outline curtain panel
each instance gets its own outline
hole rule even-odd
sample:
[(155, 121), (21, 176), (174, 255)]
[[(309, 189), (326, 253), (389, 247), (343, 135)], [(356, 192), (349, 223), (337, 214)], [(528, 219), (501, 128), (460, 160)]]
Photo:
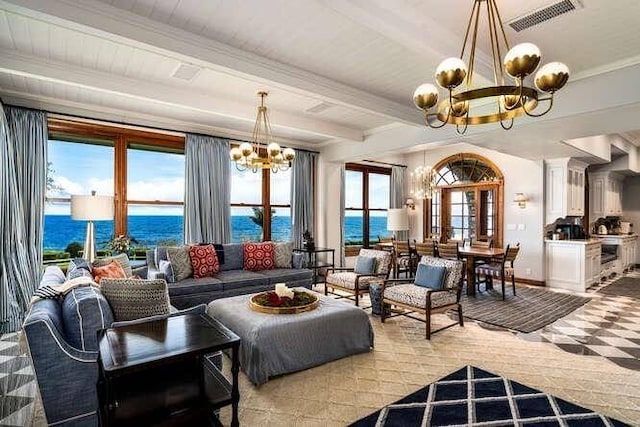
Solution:
[(291, 211), (292, 233), (292, 239), (294, 243), (294, 247), (299, 248), (303, 247), (303, 234), (305, 230), (309, 230), (313, 237), (314, 233), (314, 213), (313, 209), (314, 193), (314, 171), (316, 159), (316, 153), (298, 150), (296, 153), (296, 157), (291, 168)]
[(44, 205), (45, 201), (47, 161), (47, 143), (48, 137), (46, 112), (6, 106), (0, 104), (0, 333), (12, 332), (19, 329), (30, 300), (39, 283), (42, 257)]
[(184, 215), (184, 233), (185, 243), (227, 243), (231, 241), (230, 205), (231, 175), (229, 153), (230, 145), (228, 140), (204, 135), (187, 134), (185, 142), (185, 192)]
[[(405, 183), (406, 167), (400, 166), (392, 166), (391, 173), (390, 200), (390, 208), (404, 208), (406, 199), (405, 196)], [(398, 231), (397, 234), (399, 240), (407, 240), (409, 235), (408, 231)]]

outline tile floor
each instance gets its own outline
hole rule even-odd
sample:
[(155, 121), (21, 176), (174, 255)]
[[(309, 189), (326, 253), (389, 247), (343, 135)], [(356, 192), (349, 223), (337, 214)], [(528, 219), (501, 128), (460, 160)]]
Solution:
[[(424, 324), (407, 318), (395, 318), (382, 325), (377, 317), (371, 317), (376, 336), (376, 347), (372, 352), (343, 359), (308, 370), (274, 379), (256, 388), (241, 374), (241, 394), (240, 419), (242, 425), (331, 425), (346, 425), (465, 365), (475, 365), (634, 425), (640, 425), (640, 301), (629, 298), (607, 296), (589, 291), (593, 300), (571, 314), (532, 334), (514, 333), (466, 321), (464, 328), (454, 327), (434, 335), (431, 341), (424, 340)], [(18, 334), (8, 334), (0, 337), (0, 426), (44, 425), (30, 361), (21, 348)], [(451, 320), (444, 316), (438, 316), (435, 327)], [(221, 414), (223, 422), (228, 424), (230, 411), (226, 409)], [(640, 278), (640, 272), (632, 272), (631, 276)]]

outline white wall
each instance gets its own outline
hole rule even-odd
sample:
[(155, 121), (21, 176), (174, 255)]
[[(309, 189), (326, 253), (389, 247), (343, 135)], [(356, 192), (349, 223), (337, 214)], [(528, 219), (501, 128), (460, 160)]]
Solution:
[(340, 176), (340, 163), (334, 162), (326, 162), (326, 156), (320, 155), (318, 159), (317, 180), (317, 190), (316, 219), (317, 227), (315, 239), (318, 246), (331, 248), (335, 248), (335, 261), (338, 266), (340, 262), (340, 195), (342, 190)]
[[(622, 204), (623, 214), (622, 216), (623, 220), (631, 222), (633, 225), (633, 230), (636, 234), (640, 234), (640, 176), (628, 176), (624, 181), (623, 185)], [(636, 264), (640, 263), (640, 241), (637, 241), (636, 246)]]

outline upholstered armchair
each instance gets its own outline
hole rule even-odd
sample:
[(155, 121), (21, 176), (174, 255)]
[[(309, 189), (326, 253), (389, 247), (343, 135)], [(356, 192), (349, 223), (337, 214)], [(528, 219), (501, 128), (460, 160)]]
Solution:
[[(389, 316), (382, 310), (381, 319), (384, 324), (386, 317), (394, 317), (401, 314), (426, 323), (426, 339), (430, 339), (431, 334), (458, 324), (464, 326), (460, 300), (463, 276), (463, 262), (459, 260), (453, 260), (423, 256), (418, 266), (418, 270), (414, 279), (400, 279), (386, 280), (383, 285), (381, 303), (381, 309), (386, 303), (394, 306), (393, 314)], [(458, 321), (431, 332), (431, 315), (445, 312), (450, 310), (456, 310), (458, 315)], [(439, 267), (444, 267), (445, 271), (440, 276), (441, 283), (423, 283), (422, 270), (427, 270), (426, 266)], [(411, 314), (416, 313), (425, 316), (424, 320)]]
[[(392, 260), (392, 253), (388, 251), (367, 249), (361, 249), (358, 256), (358, 261), (361, 257), (365, 259), (370, 258), (376, 259), (369, 271), (357, 271), (357, 268), (337, 267), (333, 267), (328, 269), (325, 281), (325, 296), (329, 293), (336, 295), (340, 298), (347, 298), (355, 300), (355, 306), (359, 306), (359, 302), (360, 296), (369, 292), (369, 283), (373, 280), (378, 281), (388, 279), (391, 268)], [(347, 296), (335, 293), (336, 289), (349, 294)], [(327, 289), (332, 288), (331, 292)]]

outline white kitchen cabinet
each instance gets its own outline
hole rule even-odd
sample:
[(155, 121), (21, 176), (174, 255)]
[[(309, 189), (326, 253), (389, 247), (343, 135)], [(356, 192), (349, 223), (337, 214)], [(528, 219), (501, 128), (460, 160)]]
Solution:
[(613, 172), (595, 172), (589, 174), (590, 194), (590, 218), (593, 220), (608, 216), (622, 216), (622, 205), (621, 201), (622, 197), (623, 181), (624, 177)]
[(589, 287), (599, 282), (600, 277), (601, 244), (599, 239), (591, 239), (589, 240), (545, 240), (546, 272), (546, 285), (552, 288), (564, 289), (577, 292), (583, 292)]
[(569, 158), (564, 158), (560, 159), (545, 160), (545, 177), (546, 223), (551, 224), (559, 218), (563, 218), (569, 216), (584, 216), (585, 212), (585, 200), (584, 196), (585, 188), (585, 171), (587, 164), (577, 160)]
[(638, 238), (638, 234), (633, 234), (631, 235), (598, 235), (602, 244), (615, 245), (618, 247), (617, 252), (618, 259), (612, 272), (620, 275), (624, 272), (634, 268), (636, 261), (636, 249)]

